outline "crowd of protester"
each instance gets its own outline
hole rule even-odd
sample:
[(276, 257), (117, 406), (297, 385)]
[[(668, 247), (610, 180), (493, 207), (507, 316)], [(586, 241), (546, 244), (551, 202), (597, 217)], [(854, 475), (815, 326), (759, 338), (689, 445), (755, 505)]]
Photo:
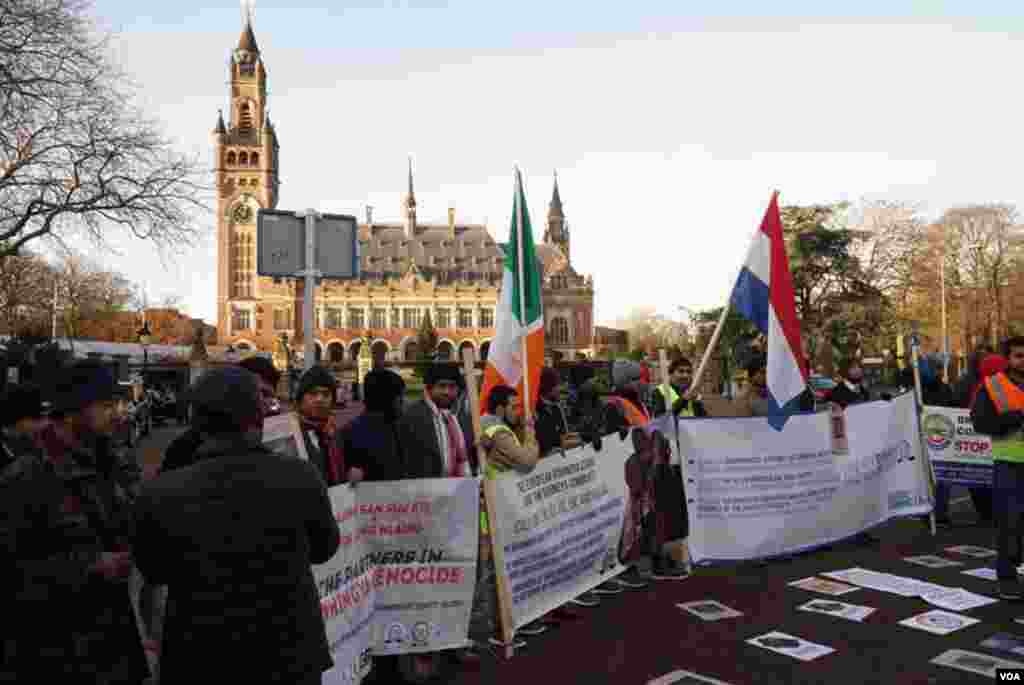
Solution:
[[(327, 561), (340, 545), (327, 488), (373, 481), (478, 476), (489, 480), (509, 471), (528, 473), (540, 462), (587, 443), (599, 451), (606, 440), (630, 440), (633, 451), (625, 466), (628, 500), (619, 556), (627, 571), (514, 632), (514, 645), (582, 616), (608, 596), (688, 577), (688, 518), (679, 455), (662, 433), (645, 430), (653, 419), (669, 414), (680, 420), (710, 416), (704, 401), (692, 386), (694, 369), (689, 359), (674, 359), (664, 382), (653, 384), (646, 364), (621, 361), (611, 366), (611, 394), (599, 393), (592, 371), (575, 369), (566, 380), (553, 368), (542, 369), (538, 404), (528, 412), (514, 388), (493, 387), (476, 424), (465, 378), (456, 365), (438, 363), (426, 367), (423, 397), (410, 403), (402, 376), (385, 368), (373, 368), (360, 383), (365, 411), (345, 426), (337, 425), (338, 382), (328, 370), (315, 365), (297, 380), (294, 401), (309, 461), (274, 454), (262, 445), (263, 420), (274, 412), (281, 375), (267, 359), (253, 356), (237, 365), (209, 370), (190, 389), (191, 425), (168, 446), (156, 477), (143, 484), (138, 457), (114, 447), (119, 405), (113, 373), (105, 365), (85, 361), (65, 370), (53, 387), (14, 386), (0, 400), (0, 548), (5, 556), (2, 586), (9, 615), (26, 619), (4, 621), (0, 681), (116, 684), (183, 683), (198, 676), (216, 682), (315, 683), (332, 664), (310, 565)], [(921, 360), (920, 379), (925, 404), (971, 409), (976, 428), (997, 440), (995, 487), (970, 490), (980, 518), (998, 523), (999, 573), (1003, 597), (1017, 596), (1015, 567), (1021, 562), (1021, 542), (1016, 527), (1024, 508), (1019, 494), (1024, 477), (1024, 339), (1011, 339), (1002, 357), (980, 349), (955, 389), (943, 383), (935, 360)], [(422, 682), (454, 665), (470, 665), (499, 645), (494, 565), (486, 510), (481, 506), (479, 561), (468, 649), (376, 658), (371, 680)], [(731, 416), (767, 416), (771, 410), (762, 355), (749, 362), (746, 382), (732, 402)], [(872, 399), (859, 366), (851, 362), (827, 399), (842, 408)], [(948, 489), (940, 484), (935, 509), (941, 523), (948, 524)], [(802, 411), (814, 411), (810, 390), (799, 400)], [(912, 371), (899, 379), (904, 391), (914, 388)]]

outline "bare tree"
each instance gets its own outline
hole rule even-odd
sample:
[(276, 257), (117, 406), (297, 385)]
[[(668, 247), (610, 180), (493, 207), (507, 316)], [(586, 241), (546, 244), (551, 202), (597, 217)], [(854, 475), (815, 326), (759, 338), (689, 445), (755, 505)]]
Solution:
[(132, 106), (131, 86), (109, 57), (106, 38), (98, 37), (88, 14), (89, 0), (5, 0), (0, 3), (0, 242), (0, 256), (11, 254), (30, 241), (49, 236), (55, 239), (81, 230), (98, 244), (107, 245), (108, 230), (116, 226), (166, 249), (188, 243), (198, 234), (201, 210), (206, 207), (201, 164), (175, 152), (154, 123)]
[(34, 330), (47, 328), (46, 324), (52, 312), (52, 275), (50, 267), (40, 256), (27, 252), (17, 255), (11, 255), (0, 258), (0, 320), (4, 333), (11, 335), (17, 335), (28, 329)]
[(896, 302), (905, 305), (915, 286), (917, 271), (921, 259), (929, 248), (926, 238), (927, 225), (916, 206), (894, 201), (879, 201), (866, 204), (862, 209), (862, 221), (850, 231), (852, 238), (851, 251), (856, 257), (864, 281)]
[(973, 301), (975, 312), (982, 311), (987, 315), (987, 328), (994, 344), (1007, 330), (1007, 293), (1018, 270), (1023, 256), (1022, 241), (1024, 233), (1017, 223), (1017, 212), (1013, 206), (1000, 204), (976, 205), (950, 209), (942, 217), (947, 276), (963, 302)]
[[(64, 336), (71, 338), (80, 337), (87, 323), (94, 325), (101, 320), (111, 318), (115, 313), (129, 309), (134, 301), (134, 285), (120, 275), (106, 270), (96, 263), (74, 253), (69, 253), (64, 256), (54, 274), (59, 294), (59, 317), (63, 324)], [(49, 288), (54, 288), (51, 280)]]

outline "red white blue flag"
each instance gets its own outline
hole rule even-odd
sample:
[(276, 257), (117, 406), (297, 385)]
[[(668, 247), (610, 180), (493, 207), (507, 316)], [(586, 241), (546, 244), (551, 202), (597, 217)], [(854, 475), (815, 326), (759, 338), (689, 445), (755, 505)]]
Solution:
[(776, 192), (772, 197), (760, 227), (754, 237), (745, 263), (738, 278), (731, 297), (731, 305), (735, 311), (754, 324), (767, 339), (766, 361), (767, 388), (772, 410), (768, 418), (772, 426), (780, 430), (790, 415), (798, 411), (800, 395), (806, 390), (808, 371), (802, 350), (800, 324), (796, 314), (794, 291), (783, 234)]

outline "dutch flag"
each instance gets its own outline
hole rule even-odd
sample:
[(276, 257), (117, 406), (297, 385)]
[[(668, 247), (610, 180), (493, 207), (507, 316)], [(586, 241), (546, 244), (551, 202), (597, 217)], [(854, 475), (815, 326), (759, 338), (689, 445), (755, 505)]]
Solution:
[(768, 421), (776, 430), (781, 430), (788, 417), (799, 410), (799, 398), (807, 386), (807, 366), (802, 351), (800, 325), (796, 315), (794, 291), (783, 235), (782, 223), (777, 201), (778, 194), (774, 193), (759, 229), (754, 237), (747, 257), (731, 296), (730, 302), (735, 311), (754, 324), (767, 339), (766, 362), (767, 387), (772, 408)]

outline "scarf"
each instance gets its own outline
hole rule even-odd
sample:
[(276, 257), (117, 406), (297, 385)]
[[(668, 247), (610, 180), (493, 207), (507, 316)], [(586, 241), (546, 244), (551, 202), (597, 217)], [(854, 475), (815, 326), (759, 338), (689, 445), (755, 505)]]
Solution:
[(465, 440), (460, 426), (451, 412), (439, 409), (442, 419), (446, 422), (449, 447), (450, 463), (450, 470), (447, 475), (451, 477), (461, 477), (466, 475), (466, 465), (468, 461), (468, 456), (465, 444)]
[(326, 478), (329, 485), (345, 482), (346, 478), (344, 456), (341, 446), (336, 439), (338, 430), (336, 414), (332, 412), (328, 418), (324, 420), (311, 419), (300, 415), (300, 420), (303, 430), (313, 430), (320, 444), (319, 446), (324, 455)]

